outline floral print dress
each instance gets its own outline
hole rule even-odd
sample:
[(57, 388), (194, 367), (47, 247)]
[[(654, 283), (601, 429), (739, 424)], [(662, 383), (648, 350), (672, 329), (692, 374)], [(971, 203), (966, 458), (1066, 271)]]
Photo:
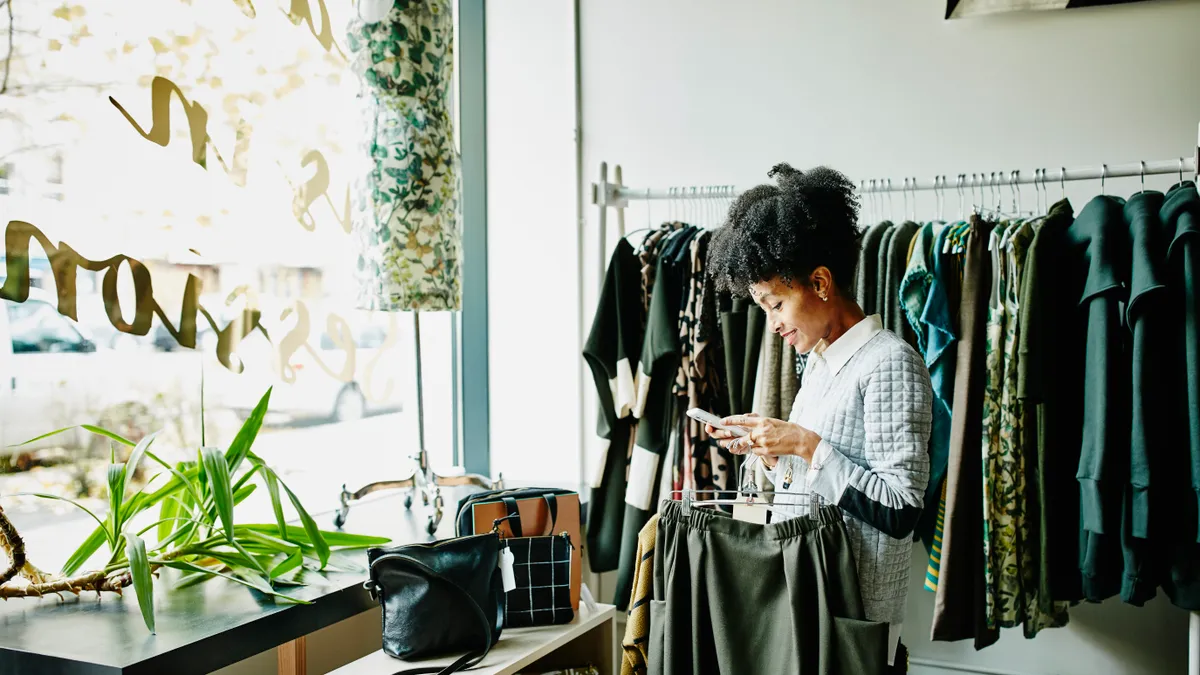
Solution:
[(359, 252), (356, 273), (359, 307), (369, 310), (455, 310), (461, 307), (461, 228), (459, 164), (450, 109), (450, 92), (452, 72), (452, 15), (449, 0), (397, 0), (383, 21), (368, 24), (356, 17), (347, 29), (352, 69), (360, 76), (363, 149), (354, 191), (352, 225)]
[(993, 260), (998, 278), (990, 308), (987, 336), (983, 447), (985, 576), (987, 587), (985, 609), (989, 628), (1005, 628), (1024, 624), (1025, 635), (1032, 638), (1043, 628), (1065, 624), (1065, 605), (1048, 614), (1040, 610), (1036, 532), (1033, 528), (1038, 514), (1029, 512), (1028, 487), (1026, 479), (1027, 452), (1023, 447), (1024, 409), (1018, 398), (1018, 349), (1020, 284), (1023, 276), (1026, 253), (1039, 222), (1018, 221), (1009, 225), (996, 243)]

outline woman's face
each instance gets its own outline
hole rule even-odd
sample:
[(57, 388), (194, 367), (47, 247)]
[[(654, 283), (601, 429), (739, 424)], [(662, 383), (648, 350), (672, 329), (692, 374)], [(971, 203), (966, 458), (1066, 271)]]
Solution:
[(781, 335), (785, 341), (800, 353), (808, 353), (821, 340), (830, 334), (830, 303), (821, 299), (819, 292), (810, 285), (793, 280), (790, 284), (777, 277), (771, 280), (755, 283), (750, 288), (751, 296), (766, 313), (768, 329)]

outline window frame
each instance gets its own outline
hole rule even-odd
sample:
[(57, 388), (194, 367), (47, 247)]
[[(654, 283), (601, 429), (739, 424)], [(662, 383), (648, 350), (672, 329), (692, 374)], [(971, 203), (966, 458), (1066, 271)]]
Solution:
[(455, 418), (461, 426), (461, 452), (455, 454), (467, 472), (491, 475), (490, 436), (488, 326), (486, 98), (486, 39), (485, 0), (458, 0), (459, 34), (459, 93), (463, 226), (462, 264), (463, 280), (463, 305), (459, 317), (459, 375), (456, 379)]

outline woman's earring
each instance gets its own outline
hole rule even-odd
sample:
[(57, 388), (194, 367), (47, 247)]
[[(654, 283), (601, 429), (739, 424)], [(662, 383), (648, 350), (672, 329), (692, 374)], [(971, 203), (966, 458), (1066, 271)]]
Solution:
[(820, 297), (823, 302), (827, 302), (828, 298), (826, 294), (822, 293)]

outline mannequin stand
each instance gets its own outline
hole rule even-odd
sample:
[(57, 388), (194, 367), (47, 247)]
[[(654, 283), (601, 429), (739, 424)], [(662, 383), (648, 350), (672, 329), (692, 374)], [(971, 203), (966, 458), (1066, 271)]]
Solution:
[(398, 479), (370, 483), (351, 493), (343, 483), (340, 499), (340, 506), (334, 517), (334, 526), (340, 529), (344, 526), (351, 506), (374, 492), (410, 488), (411, 492), (405, 499), (405, 509), (411, 509), (415, 496), (420, 495), (423, 506), (433, 505), (433, 512), (429, 516), (426, 528), (430, 536), (436, 531), (443, 515), (444, 501), (441, 492), (441, 487), (477, 486), (486, 489), (500, 488), (502, 484), (502, 477), (493, 480), (481, 475), (461, 473), (445, 475), (434, 472), (431, 468), (425, 446), (423, 410), (423, 390), (421, 336), (418, 310), (413, 310), (414, 326), (414, 345), (416, 357), (417, 408), (419, 447), (418, 453), (413, 458), (417, 466), (409, 475)]

